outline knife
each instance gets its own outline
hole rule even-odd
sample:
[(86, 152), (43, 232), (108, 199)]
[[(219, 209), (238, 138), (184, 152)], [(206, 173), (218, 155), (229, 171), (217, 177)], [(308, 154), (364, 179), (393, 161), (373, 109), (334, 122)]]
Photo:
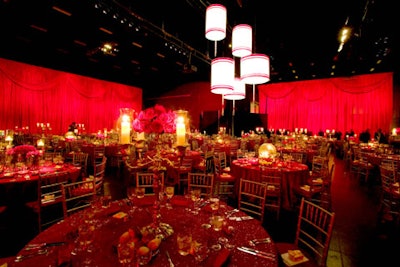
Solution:
[(260, 257), (265, 258), (265, 259), (276, 260), (275, 255), (272, 253), (265, 252), (249, 248), (245, 247), (237, 247), (237, 249), (243, 252)]
[(66, 242), (54, 242), (50, 243), (36, 243), (25, 245), (27, 246), (23, 249), (26, 250), (31, 250), (40, 248), (56, 246), (61, 246), (67, 244)]

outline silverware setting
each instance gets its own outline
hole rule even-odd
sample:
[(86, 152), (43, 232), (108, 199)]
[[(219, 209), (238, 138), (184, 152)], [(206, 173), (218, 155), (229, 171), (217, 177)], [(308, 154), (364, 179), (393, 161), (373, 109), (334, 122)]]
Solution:
[(170, 267), (174, 267), (174, 263), (173, 263), (169, 253), (170, 252), (166, 251), (166, 255), (168, 259), (169, 263), (169, 265)]
[(239, 212), (239, 210), (237, 209), (233, 209), (233, 210), (226, 212), (226, 218), (228, 218), (234, 214), (235, 213)]
[(269, 238), (256, 239), (250, 240), (249, 243), (250, 246), (255, 246), (259, 244), (271, 243), (271, 238), (267, 237)]
[(243, 247), (237, 247), (237, 249), (243, 252), (260, 257), (271, 260), (274, 260), (275, 262), (276, 258), (275, 255), (272, 253), (270, 253), (253, 249), (251, 248), (245, 247), (241, 246)]
[(34, 257), (35, 256), (44, 255), (48, 253), (48, 250), (46, 249), (40, 249), (36, 251), (28, 254), (17, 255), (15, 259), (15, 262), (20, 262), (28, 258)]
[(51, 243), (36, 243), (25, 245), (27, 246), (23, 249), (25, 250), (29, 250), (42, 249), (46, 247), (59, 246), (65, 245), (67, 243), (65, 242), (53, 242)]

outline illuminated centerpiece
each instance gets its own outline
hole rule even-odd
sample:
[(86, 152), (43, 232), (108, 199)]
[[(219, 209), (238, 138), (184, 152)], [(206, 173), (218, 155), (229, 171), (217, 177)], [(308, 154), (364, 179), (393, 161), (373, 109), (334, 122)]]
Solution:
[(271, 143), (264, 143), (259, 147), (258, 154), (258, 160), (260, 165), (268, 165), (272, 164), (273, 161), (277, 154), (277, 151), (275, 146)]
[(131, 141), (131, 124), (134, 112), (135, 111), (129, 108), (121, 108), (120, 111), (120, 122), (121, 120), (120, 127), (120, 144), (129, 144)]
[[(161, 141), (160, 134), (174, 133), (176, 129), (176, 115), (173, 111), (165, 109), (162, 105), (156, 105), (153, 107), (142, 110), (134, 120), (132, 125), (134, 130), (140, 134), (144, 133), (149, 136), (151, 135), (155, 143), (154, 150), (154, 155), (148, 158), (152, 165), (148, 168), (154, 172), (153, 181), (153, 189), (155, 196), (160, 196), (160, 180), (161, 174), (166, 168), (165, 164), (172, 164), (169, 160), (163, 157), (161, 151), (162, 146), (160, 145)], [(161, 222), (160, 207), (160, 199), (156, 197), (153, 207), (154, 207), (152, 216), (153, 220), (152, 224), (147, 227), (154, 235), (158, 235), (165, 238), (172, 234), (173, 230), (170, 225)]]

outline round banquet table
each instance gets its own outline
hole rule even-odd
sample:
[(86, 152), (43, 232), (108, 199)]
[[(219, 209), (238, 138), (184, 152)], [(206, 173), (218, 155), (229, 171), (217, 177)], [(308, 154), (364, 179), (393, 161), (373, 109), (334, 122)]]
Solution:
[[(290, 161), (290, 163), (284, 162), (276, 162), (271, 166), (277, 170), (282, 172), (282, 193), (281, 197), (282, 209), (290, 210), (294, 207), (294, 203), (296, 199), (295, 195), (292, 189), (295, 186), (304, 184), (309, 176), (309, 169), (307, 165), (294, 161)], [(236, 178), (235, 189), (237, 195), (239, 191), (239, 182), (240, 178), (243, 178), (251, 180), (260, 180), (261, 168), (257, 161), (252, 162), (244, 158), (232, 161), (230, 168), (232, 175)]]
[[(192, 255), (183, 256), (178, 253), (177, 249), (176, 234), (186, 227), (190, 229), (194, 238), (198, 237), (201, 240), (211, 245), (216, 244), (219, 237), (224, 236), (229, 238), (229, 244), (236, 246), (249, 246), (248, 242), (255, 238), (266, 238), (270, 236), (257, 220), (253, 219), (240, 221), (227, 219), (228, 225), (233, 227), (233, 233), (229, 234), (225, 231), (216, 231), (203, 225), (209, 223), (211, 209), (206, 205), (201, 209), (198, 215), (189, 214), (185, 209), (188, 205), (188, 200), (182, 196), (174, 196), (171, 201), (173, 209), (167, 209), (163, 204), (160, 209), (161, 222), (169, 224), (175, 232), (163, 240), (159, 247), (159, 251), (148, 265), (153, 266), (170, 266), (165, 253), (168, 251), (176, 267), (183, 266), (220, 266), (221, 264), (213, 265), (225, 257), (221, 256), (229, 252), (225, 266), (255, 266), (278, 267), (278, 255), (275, 245), (272, 240), (270, 243), (258, 244), (256, 249), (274, 254), (274, 259), (267, 259), (242, 252), (233, 247), (229, 250), (223, 248), (217, 251), (211, 249), (208, 256), (202, 263), (197, 263)], [(129, 229), (140, 229), (152, 223), (152, 217), (154, 197), (144, 197), (138, 205), (142, 209), (136, 209), (133, 213), (129, 213), (130, 206), (125, 199), (113, 201), (109, 208), (101, 208), (95, 215), (96, 224), (95, 235), (93, 241), (94, 251), (89, 254), (92, 261), (91, 266), (120, 266), (116, 249), (120, 235)], [(26, 249), (30, 245), (39, 243), (66, 242), (64, 245), (48, 247), (48, 254), (28, 258), (21, 262), (15, 262), (13, 258), (8, 259), (8, 266), (54, 266), (58, 256), (62, 255), (72, 262), (71, 266), (81, 266), (82, 257), (78, 255), (71, 256), (70, 252), (73, 248), (77, 231), (78, 219), (82, 217), (84, 212), (93, 208), (88, 209), (73, 214), (65, 220), (54, 225), (42, 232), (32, 240), (20, 251), (18, 255), (29, 253)], [(238, 212), (230, 217), (236, 218), (247, 215), (242, 212)], [(121, 212), (131, 214), (122, 218), (115, 216)], [(221, 209), (231, 210), (233, 209), (221, 202)]]
[(18, 204), (23, 204), (32, 201), (33, 198), (37, 197), (37, 186), (39, 179), (39, 174), (47, 174), (59, 172), (65, 173), (65, 175), (60, 176), (61, 182), (66, 181), (76, 181), (80, 175), (81, 168), (68, 163), (65, 163), (60, 165), (52, 164), (48, 166), (40, 166), (38, 168), (15, 172), (6, 172), (4, 171), (0, 173), (0, 206), (6, 206)]

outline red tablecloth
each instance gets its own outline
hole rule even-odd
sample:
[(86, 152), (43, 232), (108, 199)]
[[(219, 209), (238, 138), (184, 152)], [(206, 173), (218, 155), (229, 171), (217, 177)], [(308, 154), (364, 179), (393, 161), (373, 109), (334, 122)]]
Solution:
[(38, 169), (15, 172), (5, 173), (7, 172), (0, 173), (0, 184), (21, 183), (28, 181), (37, 180), (39, 177), (39, 173), (44, 174), (55, 172), (65, 171), (69, 172), (71, 181), (76, 181), (79, 176), (80, 172), (80, 167), (77, 167), (70, 164), (64, 164), (60, 165), (43, 166), (38, 168)]
[[(192, 255), (182, 256), (177, 252), (176, 234), (185, 227), (190, 227), (194, 238), (201, 238), (211, 244), (215, 244), (219, 236), (228, 236), (230, 245), (239, 246), (248, 246), (248, 241), (255, 238), (265, 238), (270, 236), (257, 220), (252, 219), (244, 221), (228, 220), (228, 224), (234, 227), (233, 235), (227, 235), (225, 231), (216, 232), (211, 228), (207, 229), (201, 225), (209, 223), (210, 211), (205, 205), (197, 216), (185, 211), (187, 202), (182, 196), (175, 196), (172, 200), (173, 210), (161, 207), (161, 221), (173, 227), (174, 233), (161, 242), (159, 254), (155, 256), (151, 262), (151, 266), (169, 266), (165, 252), (168, 251), (176, 267), (185, 266), (199, 266)], [(127, 212), (130, 207), (122, 200), (113, 202), (110, 207), (102, 210), (97, 216), (98, 221), (95, 232), (94, 243), (95, 250), (91, 254), (92, 266), (120, 266), (115, 247), (118, 243), (119, 236), (130, 228), (141, 228), (148, 225), (152, 222), (152, 205), (153, 201), (150, 197), (143, 199), (143, 204), (148, 203), (141, 211), (136, 210), (132, 217), (128, 216), (123, 219), (114, 218), (112, 215), (120, 211)], [(73, 245), (73, 237), (77, 227), (78, 218), (82, 216), (82, 212), (78, 212), (65, 220), (45, 230), (32, 240), (30, 244), (36, 243), (49, 242), (68, 241), (69, 245), (50, 247), (48, 255), (42, 255), (27, 259), (18, 263), (9, 259), (9, 266), (49, 266), (55, 262), (59, 251), (71, 249)], [(257, 249), (275, 254), (275, 260), (270, 260), (244, 253), (234, 248), (230, 251), (229, 262), (226, 266), (255, 266), (278, 267), (278, 256), (274, 242), (270, 243), (258, 245)], [(211, 250), (207, 259), (200, 266), (212, 266), (220, 252)], [(81, 256), (71, 256), (72, 266), (80, 266)], [(244, 213), (240, 212), (232, 216), (244, 216)], [(232, 209), (224, 205), (227, 210)], [(20, 254), (27, 251), (21, 250)]]
[[(305, 183), (309, 175), (309, 170), (307, 165), (303, 164), (293, 161), (288, 164), (282, 162), (275, 166), (278, 170), (282, 171), (282, 208), (290, 210), (293, 206), (293, 202), (295, 201), (295, 197), (294, 193), (291, 189), (296, 185), (300, 185)], [(261, 170), (258, 164), (253, 165), (248, 162), (244, 159), (240, 159), (238, 160), (234, 160), (230, 166), (232, 175), (237, 178), (236, 187), (236, 192), (239, 193), (239, 179), (242, 178), (254, 180), (260, 179), (260, 172)]]

